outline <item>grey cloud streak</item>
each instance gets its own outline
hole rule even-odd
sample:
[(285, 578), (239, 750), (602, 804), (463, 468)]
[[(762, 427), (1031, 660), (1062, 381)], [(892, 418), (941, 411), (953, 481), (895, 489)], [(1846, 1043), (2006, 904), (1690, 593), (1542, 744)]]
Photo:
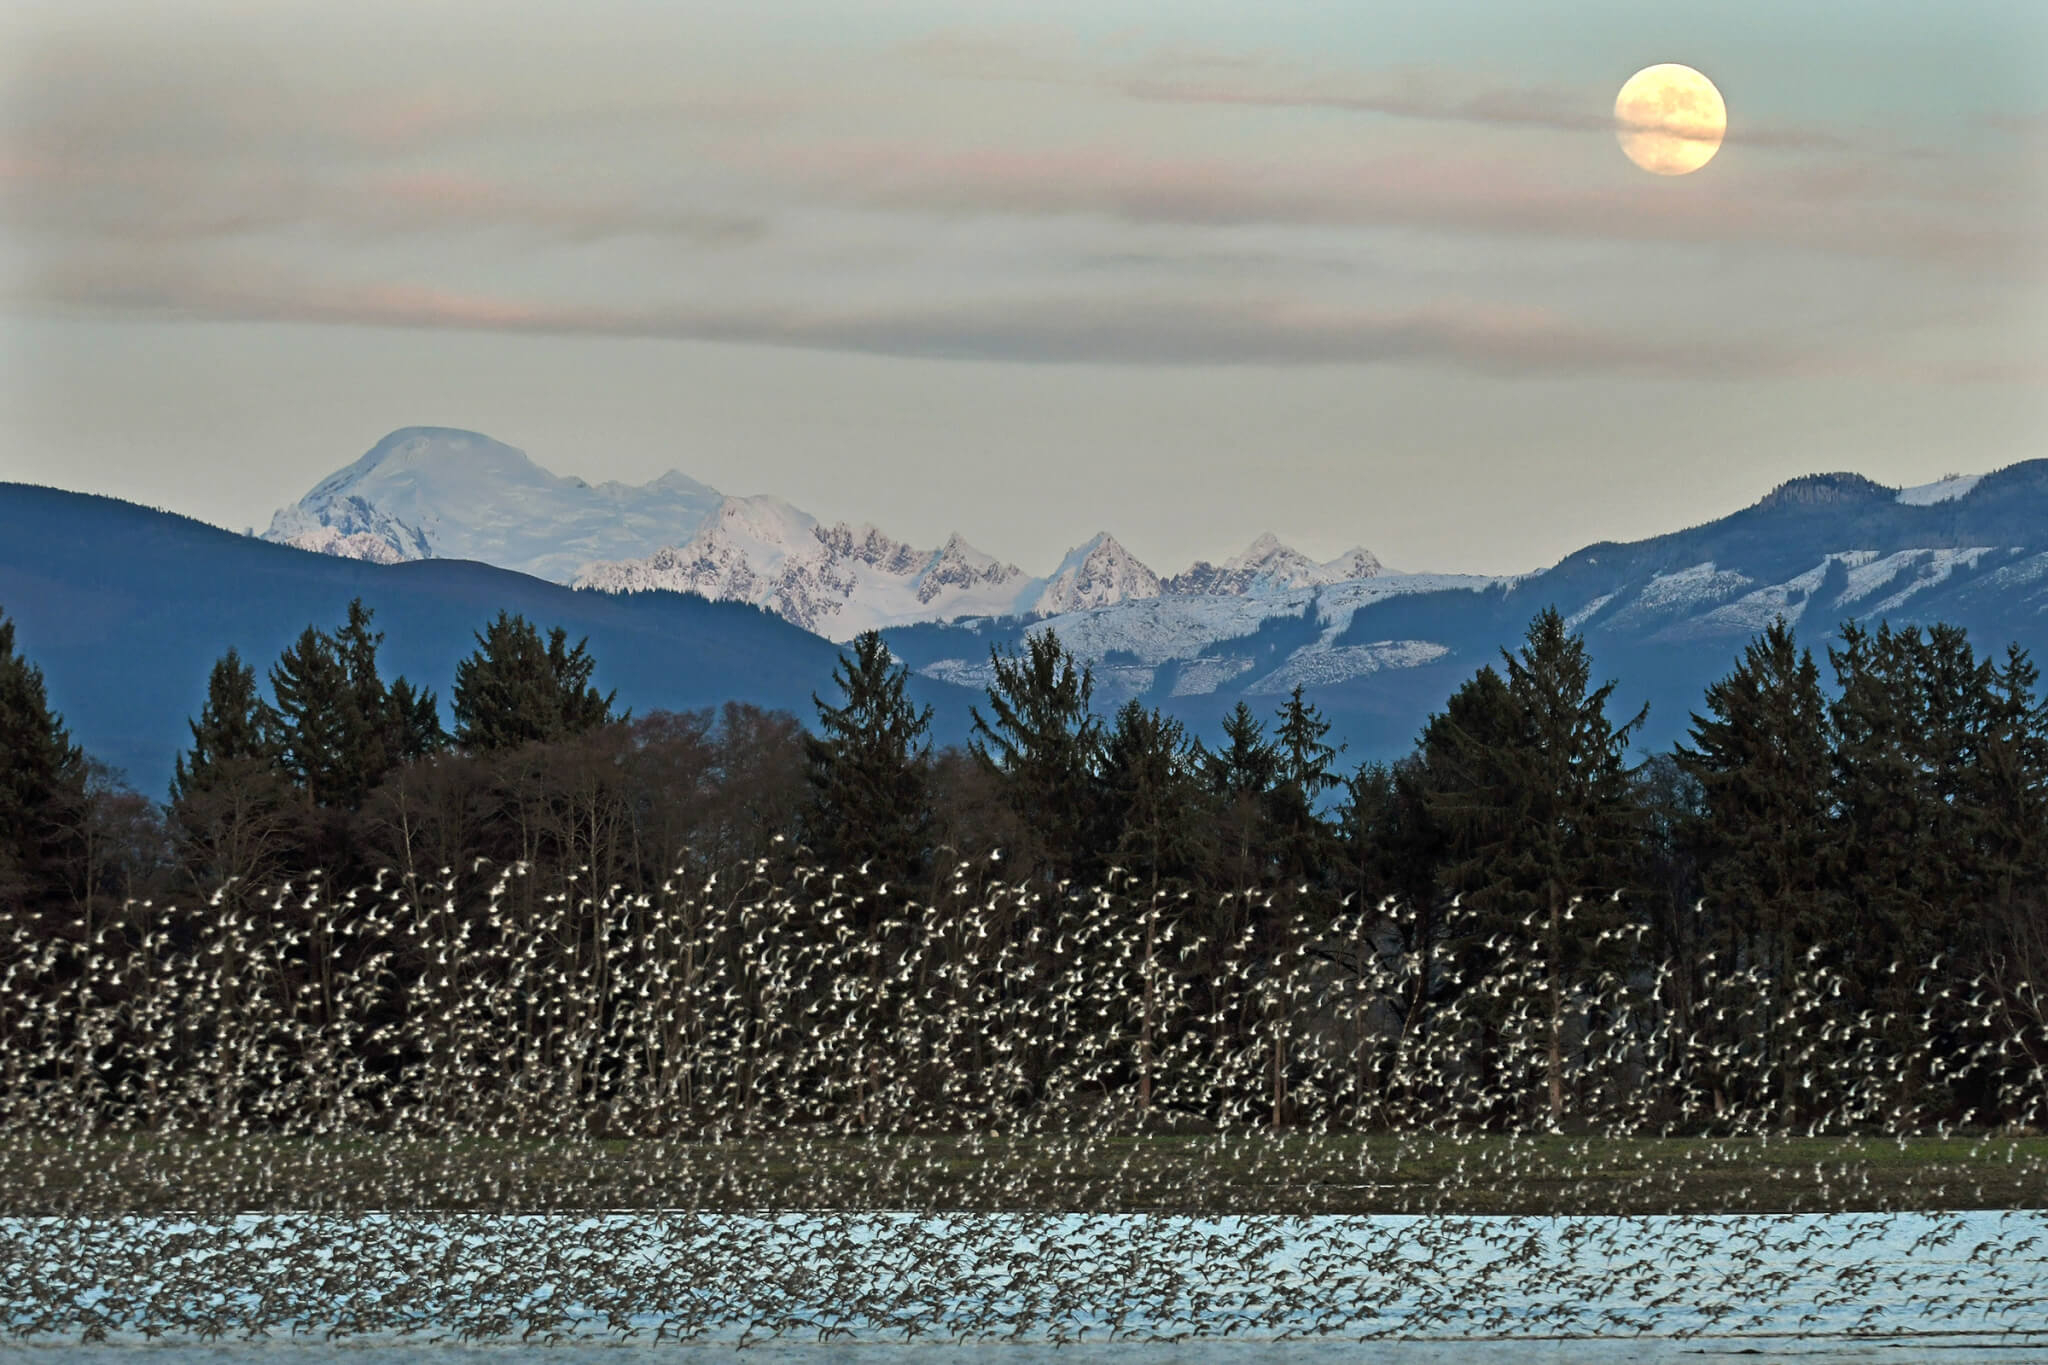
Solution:
[[(954, 35), (907, 47), (909, 54), (958, 73), (998, 79), (1092, 88), (1147, 103), (1338, 111), (1405, 119), (1610, 135), (1616, 126), (1599, 93), (1521, 86), (1480, 87), (1435, 70), (1407, 67), (1380, 72), (1336, 71), (1244, 54), (1165, 51), (1122, 63), (1085, 60), (1061, 42), (1007, 42)], [(1723, 140), (1733, 144), (1783, 150), (1846, 150), (1857, 144), (1832, 130), (1751, 124), (1737, 114)]]
[[(1383, 87), (1271, 89), (1252, 86), (1133, 77), (1112, 82), (1115, 89), (1132, 98), (1150, 102), (1333, 110), (1386, 116), (1484, 125), (1612, 134), (1616, 124), (1611, 115), (1587, 111), (1585, 99), (1561, 91), (1523, 88), (1502, 88), (1457, 94), (1413, 77)], [(1723, 140), (1729, 144), (1788, 150), (1843, 150), (1855, 145), (1848, 139), (1829, 132), (1747, 124), (1738, 117), (1732, 120)], [(1686, 133), (1690, 128), (1674, 125), (1672, 131)]]
[(1607, 333), (1535, 312), (1450, 304), (1395, 312), (1318, 308), (1266, 297), (1191, 301), (1180, 295), (1084, 296), (1013, 301), (965, 301), (933, 307), (813, 308), (702, 308), (669, 303), (626, 309), (524, 301), (403, 284), (327, 285), (282, 273), (178, 271), (82, 261), (43, 273), (25, 301), (40, 307), (132, 317), (315, 323), (752, 343), (924, 358), (1145, 365), (1418, 363), (1499, 376), (1557, 376), (1605, 373), (1708, 379), (1779, 376), (1825, 364), (1776, 344), (1719, 342)]
[(769, 230), (765, 215), (700, 211), (624, 199), (605, 200), (568, 193), (538, 193), (521, 186), (457, 174), (385, 173), (323, 181), (253, 168), (241, 174), (202, 166), (123, 163), (76, 164), (16, 157), (0, 176), (0, 217), (17, 231), (69, 239), (82, 234), (141, 247), (231, 239), (305, 228), (357, 241), (457, 231), (510, 231), (541, 241), (572, 244), (623, 236), (648, 236), (700, 247), (726, 247), (759, 241)]
[(1711, 245), (1740, 244), (1863, 256), (1889, 256), (1993, 270), (2035, 257), (2039, 235), (2023, 203), (1972, 203), (1970, 215), (1948, 215), (1882, 202), (1868, 178), (1852, 176), (1788, 183), (1780, 193), (1721, 193), (1703, 186), (1659, 186), (1654, 193), (1567, 187), (1494, 167), (1460, 166), (1424, 156), (1256, 166), (1122, 154), (1114, 150), (1071, 153), (988, 151), (955, 154), (905, 145), (847, 144), (784, 157), (783, 171), (813, 188), (874, 207), (951, 214), (1093, 214), (1136, 222), (1197, 226), (1296, 225), (1432, 229), (1500, 236)]

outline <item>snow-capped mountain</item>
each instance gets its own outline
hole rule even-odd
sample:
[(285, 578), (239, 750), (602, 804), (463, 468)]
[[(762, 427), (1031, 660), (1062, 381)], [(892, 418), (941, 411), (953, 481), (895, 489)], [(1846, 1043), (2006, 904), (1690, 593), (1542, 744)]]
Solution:
[(1107, 710), (1134, 696), (1203, 726), (1239, 698), (1266, 712), (1298, 684), (1353, 735), (1382, 734), (1388, 717), (1400, 716), (1405, 735), (1464, 678), (1518, 645), (1531, 618), (1551, 605), (1587, 640), (1601, 676), (1618, 680), (1617, 706), (1652, 703), (1646, 744), (1678, 739), (1706, 683), (1726, 672), (1749, 638), (1783, 615), (1821, 659), (1845, 621), (1962, 625), (1985, 656), (2015, 641), (2040, 656), (2048, 647), (2048, 459), (1901, 489), (1848, 473), (1790, 479), (1740, 513), (1635, 543), (1590, 545), (1541, 572), (1506, 577), (1381, 573), (1326, 584), (1282, 587), (1302, 566), (1267, 536), (1221, 567), (1202, 565), (1166, 580), (1158, 595), (1070, 609), (1038, 620), (966, 620), (890, 631), (890, 648), (922, 676), (973, 688), (993, 680), (990, 653), (1020, 646), (1025, 636), (1048, 628), (1094, 672), (1096, 705)]
[(1045, 616), (1159, 596), (1163, 588), (1159, 577), (1106, 532), (1102, 532), (1068, 553), (1026, 608), (1027, 615)]
[(686, 541), (721, 502), (717, 492), (675, 471), (640, 487), (614, 482), (592, 485), (579, 478), (557, 476), (535, 464), (522, 451), (477, 433), (447, 428), (411, 427), (392, 432), (356, 461), (319, 482), (298, 503), (277, 512), (263, 538), (312, 550), (379, 562), (439, 558), (475, 560), (566, 583), (588, 562), (641, 555)]
[(1177, 594), (1241, 595), (1278, 592), (1374, 577), (1385, 571), (1376, 557), (1360, 546), (1320, 565), (1280, 542), (1270, 531), (1259, 536), (1247, 549), (1218, 567), (1202, 560), (1164, 582), (1164, 591)]
[(776, 496), (728, 497), (677, 472), (638, 487), (554, 475), (516, 449), (474, 432), (417, 426), (393, 432), (355, 462), (321, 481), (299, 503), (278, 512), (264, 538), (309, 550), (384, 563), (430, 558), (474, 559), (557, 582), (614, 592), (669, 590), (759, 605), (815, 633), (842, 642), (867, 629), (972, 616), (1047, 617), (1165, 596), (1216, 598), (1263, 597), (1382, 575), (1382, 566), (1362, 548), (1320, 565), (1267, 534), (1219, 567), (1204, 561), (1165, 581), (1106, 532), (1073, 549), (1049, 575), (1038, 578), (971, 547), (957, 532), (935, 551), (911, 547), (869, 524), (825, 523)]
[(1067, 620), (1079, 612), (1164, 599), (1213, 605), (1165, 614), (1194, 633), (1182, 643), (1195, 648), (1205, 614), (1231, 619), (1248, 613), (1223, 604), (1244, 600), (1253, 619), (1273, 614), (1275, 595), (1335, 583), (1342, 568), (1357, 568), (1360, 580), (1383, 572), (1375, 558), (1359, 549), (1321, 566), (1267, 536), (1219, 570), (1205, 563), (1166, 582), (1105, 531), (1068, 553), (1050, 576), (1036, 579), (969, 546), (957, 532), (937, 551), (922, 551), (892, 539), (872, 526), (824, 525), (777, 498), (728, 499), (690, 542), (638, 560), (590, 565), (574, 585), (614, 592), (662, 589), (755, 603), (827, 638), (844, 641), (865, 630), (974, 616)]
[(964, 615), (1005, 614), (1018, 610), (1018, 598), (1032, 585), (1021, 570), (973, 549), (955, 532), (939, 550), (925, 552), (893, 539), (871, 525), (825, 524), (776, 497), (727, 498), (688, 542), (636, 560), (592, 564), (575, 578), (575, 586), (618, 592), (660, 589), (761, 605), (806, 629), (842, 642), (867, 629)]

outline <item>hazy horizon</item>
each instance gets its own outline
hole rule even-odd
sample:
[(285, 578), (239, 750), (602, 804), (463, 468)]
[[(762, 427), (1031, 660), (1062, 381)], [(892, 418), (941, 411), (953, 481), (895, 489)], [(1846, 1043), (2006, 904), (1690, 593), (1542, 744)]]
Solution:
[[(1399, 569), (1524, 573), (1596, 540), (1636, 540), (1740, 509), (1788, 477), (1843, 469), (1904, 486), (2048, 455), (2048, 278), (2039, 226), (2048, 207), (2048, 11), (1993, 3), (1736, 4), (1666, 15), (1619, 3), (1534, 6), (1479, 0), (1399, 14), (1110, 3), (833, 5), (412, 6), (36, 0), (0, 14), (1, 475), (134, 499), (242, 530), (405, 425), (461, 426), (509, 443), (555, 473), (640, 484), (673, 467), (728, 494), (774, 493), (826, 521), (868, 522), (925, 547), (950, 534), (1036, 573), (1101, 529), (1160, 571), (1230, 556), (1266, 530), (1319, 559), (1360, 544)], [(1698, 66), (1727, 98), (1728, 138), (1703, 170), (1673, 178), (1638, 171), (1617, 148), (1610, 108), (1630, 73), (1665, 60)]]

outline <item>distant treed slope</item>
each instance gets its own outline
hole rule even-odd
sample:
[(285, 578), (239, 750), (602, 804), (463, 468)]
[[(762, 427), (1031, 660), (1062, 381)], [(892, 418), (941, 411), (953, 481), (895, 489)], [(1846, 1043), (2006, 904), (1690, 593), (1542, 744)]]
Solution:
[[(385, 635), (385, 669), (435, 689), (446, 711), (454, 664), (474, 647), (473, 634), (502, 608), (590, 640), (600, 684), (633, 710), (703, 708), (734, 698), (811, 717), (811, 692), (827, 689), (837, 647), (755, 607), (666, 593), (620, 597), (576, 590), (475, 562), (435, 560), (384, 565), (299, 551), (117, 500), (19, 484), (0, 484), (0, 605), (19, 625), (19, 647), (45, 670), (52, 701), (89, 752), (126, 769), (143, 792), (161, 797), (214, 660), (232, 645), (262, 671), (304, 627), (337, 625), (352, 597), (362, 596)], [(938, 732), (948, 738), (964, 731), (966, 693), (922, 678), (917, 690), (938, 708)]]

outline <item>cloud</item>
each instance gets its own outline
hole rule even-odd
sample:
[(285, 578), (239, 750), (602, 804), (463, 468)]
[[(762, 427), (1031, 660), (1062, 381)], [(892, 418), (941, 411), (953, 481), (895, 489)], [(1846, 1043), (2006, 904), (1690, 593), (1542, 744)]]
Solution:
[[(1411, 66), (1379, 71), (1336, 69), (1264, 54), (1167, 47), (1107, 60), (1084, 53), (1073, 41), (1051, 31), (1025, 31), (999, 35), (945, 34), (904, 48), (907, 55), (952, 74), (1089, 87), (1145, 103), (1336, 111), (1401, 119), (1611, 135), (1616, 125), (1609, 107), (1613, 92), (1475, 83), (1469, 75)], [(1753, 124), (1737, 116), (1724, 139), (1731, 144), (1790, 151), (1851, 149), (1856, 140), (1827, 128)]]
[(1023, 299), (961, 299), (921, 306), (709, 307), (673, 302), (626, 308), (529, 301), (394, 282), (348, 285), (311, 280), (283, 272), (183, 270), (102, 260), (44, 273), (25, 302), (134, 317), (171, 317), (736, 342), (852, 351), (891, 356), (1041, 363), (1137, 364), (1423, 364), (1498, 376), (1620, 374), (1701, 379), (1782, 376), (1808, 363), (1784, 345), (1672, 337), (1668, 328), (1643, 336), (1587, 328), (1541, 311), (1462, 302), (1392, 311), (1320, 306), (1288, 298), (1252, 295), (1193, 300), (1182, 293), (1091, 294)]
[(2034, 257), (2039, 237), (2031, 220), (2010, 210), (1953, 214), (1896, 200), (1900, 181), (1866, 176), (1796, 177), (1723, 188), (1710, 180), (1687, 185), (1576, 186), (1509, 160), (1483, 162), (1419, 153), (1359, 157), (1299, 156), (1262, 163), (1132, 153), (1109, 144), (1079, 150), (947, 149), (921, 144), (841, 141), (762, 151), (772, 165), (810, 189), (873, 207), (935, 214), (1092, 215), (1135, 223), (1192, 226), (1373, 227), (1457, 232), (1501, 237), (1776, 247), (1857, 256), (1899, 257), (1996, 271)]
[[(1462, 90), (1436, 76), (1407, 73), (1380, 84), (1308, 81), (1290, 88), (1252, 83), (1130, 77), (1115, 82), (1113, 87), (1131, 98), (1158, 103), (1234, 105), (1247, 107), (1333, 110), (1398, 118), (1609, 135), (1616, 129), (1614, 116), (1589, 103), (1585, 93), (1526, 87)], [(1824, 130), (1748, 124), (1739, 117), (1732, 120), (1723, 140), (1731, 145), (1787, 150), (1845, 150), (1854, 145), (1849, 138)], [(1674, 124), (1665, 130), (1687, 135), (1691, 126)]]

